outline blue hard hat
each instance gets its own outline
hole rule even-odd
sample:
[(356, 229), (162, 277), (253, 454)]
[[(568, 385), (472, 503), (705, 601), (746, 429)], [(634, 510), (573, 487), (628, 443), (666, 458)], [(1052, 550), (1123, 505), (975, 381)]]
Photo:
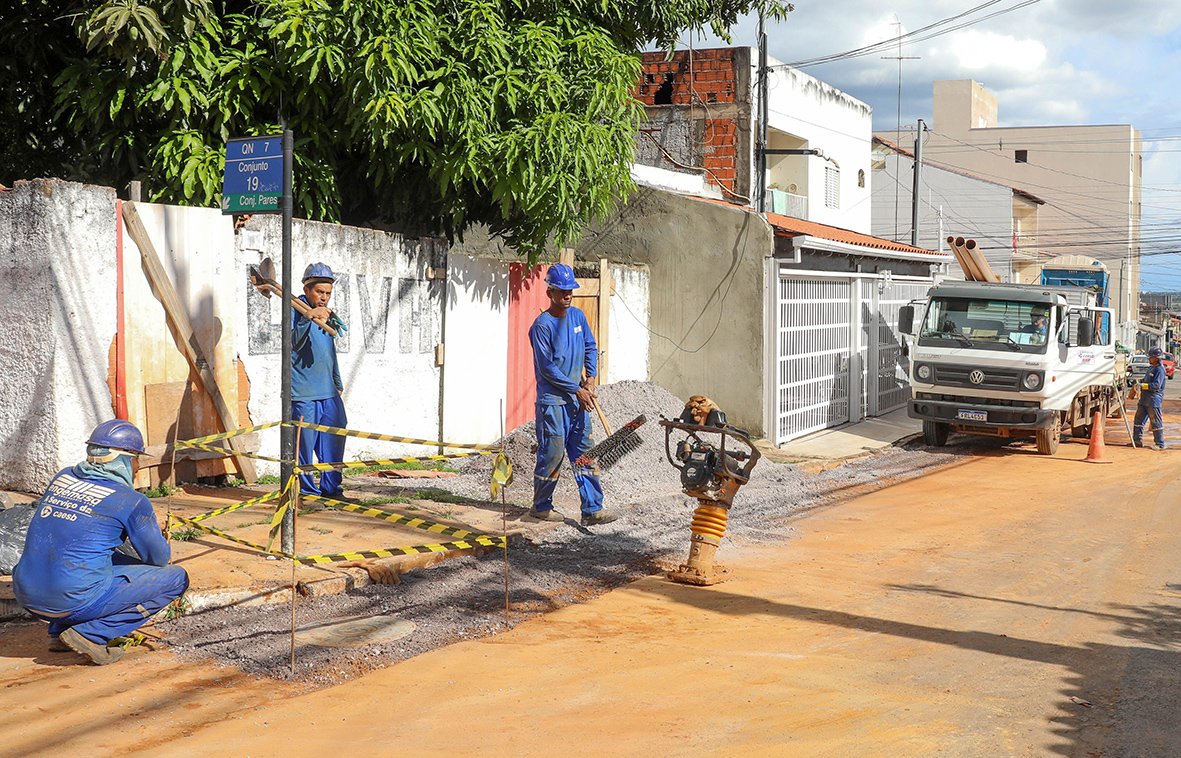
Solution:
[(302, 282), (305, 284), (321, 282), (335, 282), (336, 276), (329, 266), (320, 262), (316, 262), (307, 266), (303, 275)]
[(573, 269), (569, 265), (559, 263), (551, 266), (548, 270), (545, 279), (547, 286), (557, 289), (564, 290), (573, 290), (579, 288), (580, 285), (576, 281)]
[(143, 436), (137, 427), (128, 421), (120, 419), (113, 419), (99, 424), (92, 432), (87, 440), (87, 444), (137, 454), (145, 454)]
[(1158, 347), (1153, 347), (1149, 349), (1147, 354), (1149, 358), (1161, 358), (1164, 352)]

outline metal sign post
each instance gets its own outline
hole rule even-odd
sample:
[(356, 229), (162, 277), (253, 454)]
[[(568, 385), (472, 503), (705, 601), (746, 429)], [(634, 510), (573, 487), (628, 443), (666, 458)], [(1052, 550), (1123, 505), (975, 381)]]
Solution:
[[(293, 322), (291, 301), (294, 296), (292, 275), (293, 155), (293, 131), (285, 129), (282, 136), (282, 156), (283, 160), (281, 209), (282, 215), (282, 276), (283, 314), (281, 360), (281, 418), (283, 422), (280, 435), (281, 482), (285, 484), (292, 475), (295, 461), (294, 438), (291, 413), (292, 375)], [(293, 492), (281, 526), (281, 548), (284, 553), (294, 554), (294, 511), (298, 504), (298, 496)]]
[[(222, 214), (282, 214), (281, 395), (281, 418), (284, 423), (280, 428), (281, 486), (285, 486), (293, 472), (295, 462), (294, 435), (291, 426), (291, 355), (293, 340), (291, 251), (293, 202), (292, 176), (293, 158), (293, 131), (285, 129), (282, 134), (257, 137), (235, 138), (227, 141), (221, 205)], [(281, 550), (291, 554), (294, 548), (293, 519), (296, 499), (292, 498), (282, 523)]]

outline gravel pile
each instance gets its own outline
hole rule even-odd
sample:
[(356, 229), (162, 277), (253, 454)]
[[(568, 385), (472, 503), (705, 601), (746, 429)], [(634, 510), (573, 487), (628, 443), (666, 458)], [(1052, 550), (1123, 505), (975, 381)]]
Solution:
[[(687, 553), (690, 520), (698, 502), (681, 494), (678, 472), (666, 461), (660, 415), (676, 417), (683, 407), (682, 401), (656, 384), (621, 382), (600, 388), (601, 403), (614, 429), (643, 412), (650, 420), (640, 431), (644, 444), (603, 475), (606, 507), (620, 514), (619, 521), (590, 529), (578, 526), (578, 494), (568, 467), (564, 469), (555, 502), (568, 521), (510, 549), (512, 624), (574, 602), (581, 602), (630, 581), (678, 565)], [(459, 640), (492, 634), (504, 629), (503, 563), (499, 551), (482, 557), (465, 557), (404, 575), (400, 586), (374, 585), (341, 595), (299, 600), (298, 624), (389, 613), (418, 624), (413, 634), (396, 642), (353, 648), (302, 647), (298, 652), (297, 679), (328, 685)], [(784, 539), (792, 530), (786, 523), (789, 515), (840, 497), (850, 488), (912, 478), (956, 459), (967, 451), (896, 448), (811, 477), (794, 466), (762, 459), (753, 470), (752, 481), (738, 491), (720, 559), (744, 543)], [(260, 675), (288, 678), (289, 609), (285, 607), (230, 608), (183, 617), (164, 626), (181, 654), (207, 656)], [(531, 422), (509, 433), (504, 445), (514, 466), (516, 483), (509, 489), (510, 513), (520, 520), (531, 503), (535, 439)], [(460, 477), (430, 481), (430, 486), (486, 502), (491, 457), (466, 460)], [(348, 490), (366, 495), (394, 494), (423, 484), (357, 476), (346, 483)], [(596, 442), (605, 436), (596, 418)]]

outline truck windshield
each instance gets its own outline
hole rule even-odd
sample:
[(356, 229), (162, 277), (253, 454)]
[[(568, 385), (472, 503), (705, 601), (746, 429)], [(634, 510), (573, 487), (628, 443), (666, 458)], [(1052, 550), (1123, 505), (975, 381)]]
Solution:
[(1029, 353), (1044, 353), (1052, 330), (1052, 305), (1047, 303), (966, 298), (935, 298), (930, 303), (919, 339), (919, 346), (951, 345)]

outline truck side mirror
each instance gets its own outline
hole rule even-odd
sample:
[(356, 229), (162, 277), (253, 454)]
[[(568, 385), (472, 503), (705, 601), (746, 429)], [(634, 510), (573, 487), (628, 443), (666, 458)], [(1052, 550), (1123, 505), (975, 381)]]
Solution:
[(898, 317), (898, 329), (899, 333), (907, 335), (913, 334), (914, 307), (910, 305), (904, 305), (899, 308)]
[(1093, 320), (1085, 317), (1079, 317), (1077, 324), (1076, 344), (1081, 347), (1091, 347), (1094, 343), (1095, 329)]

